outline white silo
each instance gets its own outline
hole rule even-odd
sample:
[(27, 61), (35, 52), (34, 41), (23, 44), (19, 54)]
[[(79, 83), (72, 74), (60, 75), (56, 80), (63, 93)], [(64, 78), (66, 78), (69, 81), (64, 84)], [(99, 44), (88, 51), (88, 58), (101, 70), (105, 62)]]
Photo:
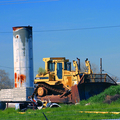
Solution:
[(15, 88), (20, 87), (33, 87), (34, 78), (33, 73), (33, 48), (32, 31), (32, 27), (30, 26), (20, 26), (16, 27), (13, 27), (13, 43), (14, 59), (14, 84)]

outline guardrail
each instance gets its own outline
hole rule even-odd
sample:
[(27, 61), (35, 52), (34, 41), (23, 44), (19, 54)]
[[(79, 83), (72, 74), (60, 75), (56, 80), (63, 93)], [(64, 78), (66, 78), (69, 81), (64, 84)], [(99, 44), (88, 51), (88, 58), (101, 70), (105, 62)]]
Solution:
[(82, 78), (81, 76), (80, 84), (85, 83), (98, 82), (105, 82), (113, 84), (118, 84), (107, 74), (83, 74)]

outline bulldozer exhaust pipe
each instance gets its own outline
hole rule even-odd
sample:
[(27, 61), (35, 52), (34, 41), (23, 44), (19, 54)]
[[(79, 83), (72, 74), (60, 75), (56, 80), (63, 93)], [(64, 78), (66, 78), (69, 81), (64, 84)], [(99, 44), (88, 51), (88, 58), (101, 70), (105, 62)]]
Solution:
[(80, 70), (80, 60), (81, 59), (77, 58), (78, 64), (78, 70)]

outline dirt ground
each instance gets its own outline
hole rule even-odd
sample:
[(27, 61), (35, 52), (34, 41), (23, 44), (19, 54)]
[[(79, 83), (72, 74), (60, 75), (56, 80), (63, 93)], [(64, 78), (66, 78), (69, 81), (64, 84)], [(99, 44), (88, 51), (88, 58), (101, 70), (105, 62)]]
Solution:
[(108, 95), (105, 97), (105, 101), (102, 102), (106, 103), (110, 104), (112, 101), (116, 101), (119, 97), (120, 99), (120, 95), (118, 94), (117, 94), (113, 96)]

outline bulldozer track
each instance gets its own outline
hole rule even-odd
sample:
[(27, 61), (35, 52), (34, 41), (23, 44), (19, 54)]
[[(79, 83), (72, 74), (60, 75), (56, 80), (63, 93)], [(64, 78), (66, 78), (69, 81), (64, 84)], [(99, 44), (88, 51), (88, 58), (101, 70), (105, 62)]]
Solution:
[(44, 87), (46, 89), (57, 92), (58, 93), (62, 94), (66, 91), (64, 90), (62, 90), (51, 87), (49, 85), (41, 83), (41, 84), (38, 85), (34, 91), (32, 95), (33, 98), (36, 93), (37, 95), (37, 91), (39, 87)]
[(61, 90), (48, 86), (50, 85), (43, 84), (39, 84), (38, 87), (43, 87), (56, 92), (63, 94), (65, 91), (66, 90)]

